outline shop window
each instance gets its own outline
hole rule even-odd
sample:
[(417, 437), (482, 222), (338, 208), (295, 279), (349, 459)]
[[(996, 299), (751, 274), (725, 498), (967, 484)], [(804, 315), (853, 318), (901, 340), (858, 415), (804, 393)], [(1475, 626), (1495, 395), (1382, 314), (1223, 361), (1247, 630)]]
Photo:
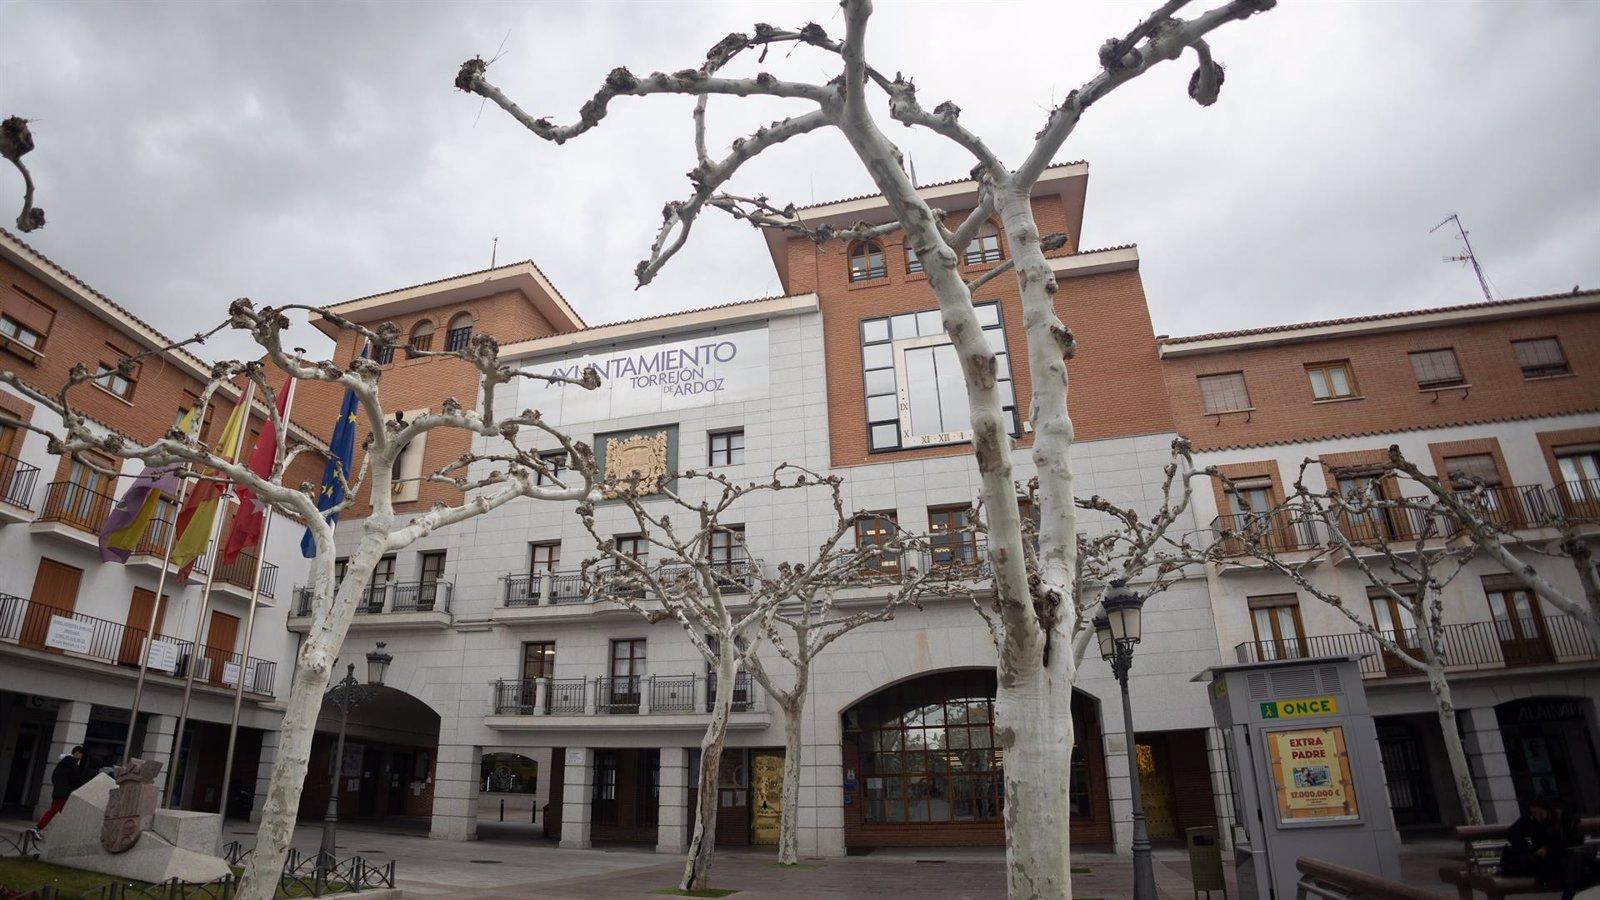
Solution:
[(851, 245), (849, 253), (849, 281), (856, 282), (886, 277), (885, 259), (881, 245), (875, 241), (859, 241)]
[(1356, 385), (1352, 370), (1347, 360), (1312, 364), (1305, 366), (1315, 400), (1326, 400), (1350, 398), (1357, 395)]
[(1538, 378), (1569, 374), (1570, 367), (1557, 337), (1545, 337), (1533, 339), (1511, 341), (1517, 361), (1525, 378)]
[(1452, 348), (1410, 352), (1409, 357), (1419, 389), (1424, 390), (1460, 386), (1466, 383), (1455, 352)]
[[(869, 450), (875, 451), (963, 442), (971, 439), (969, 403), (956, 351), (943, 329), (938, 309), (863, 320), (861, 334)], [(1010, 433), (1017, 436), (1021, 432), (999, 304), (991, 302), (977, 305), (975, 310), (989, 347), (995, 354), (1002, 407), (1010, 420)]]
[(1241, 371), (1197, 376), (1200, 389), (1204, 412), (1208, 415), (1217, 415), (1248, 410), (1252, 408), (1244, 375)]

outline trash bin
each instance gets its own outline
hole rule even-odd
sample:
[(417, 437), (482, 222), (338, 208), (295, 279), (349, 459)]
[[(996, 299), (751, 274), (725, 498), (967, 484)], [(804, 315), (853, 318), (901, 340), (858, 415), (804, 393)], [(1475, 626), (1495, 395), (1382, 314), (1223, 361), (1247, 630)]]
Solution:
[(1189, 854), (1193, 892), (1197, 895), (1202, 892), (1222, 891), (1225, 899), (1227, 894), (1217, 828), (1213, 826), (1196, 826), (1185, 829), (1187, 847)]

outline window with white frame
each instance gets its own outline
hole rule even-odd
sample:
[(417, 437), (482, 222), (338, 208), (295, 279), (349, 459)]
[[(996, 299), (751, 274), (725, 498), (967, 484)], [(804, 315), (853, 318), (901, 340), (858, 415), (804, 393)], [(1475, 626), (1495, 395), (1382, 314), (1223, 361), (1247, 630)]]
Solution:
[[(971, 441), (971, 426), (966, 388), (956, 352), (944, 330), (938, 309), (862, 320), (861, 334), (869, 450), (877, 451)], [(976, 305), (975, 310), (985, 336), (997, 359), (998, 384), (1003, 409), (1011, 421), (1010, 434), (1021, 434), (999, 305), (995, 301)]]

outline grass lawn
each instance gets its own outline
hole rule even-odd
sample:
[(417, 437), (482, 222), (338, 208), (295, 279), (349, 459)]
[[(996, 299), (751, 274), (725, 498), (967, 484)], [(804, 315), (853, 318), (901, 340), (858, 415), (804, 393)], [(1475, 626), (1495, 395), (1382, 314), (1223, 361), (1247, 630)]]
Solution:
[[(64, 893), (75, 894), (90, 891), (116, 879), (106, 874), (65, 867), (23, 858), (0, 858), (0, 886), (26, 891), (46, 885), (56, 888)], [(146, 883), (129, 881), (128, 886), (139, 888), (149, 887)]]

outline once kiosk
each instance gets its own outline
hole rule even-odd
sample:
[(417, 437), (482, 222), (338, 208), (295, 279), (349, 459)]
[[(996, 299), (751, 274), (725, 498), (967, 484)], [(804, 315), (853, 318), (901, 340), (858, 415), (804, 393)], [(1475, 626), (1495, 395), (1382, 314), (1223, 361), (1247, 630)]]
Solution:
[(1223, 737), (1233, 795), (1235, 822), (1234, 845), (1236, 874), (1241, 900), (1288, 900), (1296, 895), (1296, 859), (1312, 857), (1394, 879), (1399, 878), (1397, 843), (1381, 758), (1358, 667), (1359, 655), (1217, 666), (1198, 674), (1194, 680), (1209, 681), (1214, 719)]

